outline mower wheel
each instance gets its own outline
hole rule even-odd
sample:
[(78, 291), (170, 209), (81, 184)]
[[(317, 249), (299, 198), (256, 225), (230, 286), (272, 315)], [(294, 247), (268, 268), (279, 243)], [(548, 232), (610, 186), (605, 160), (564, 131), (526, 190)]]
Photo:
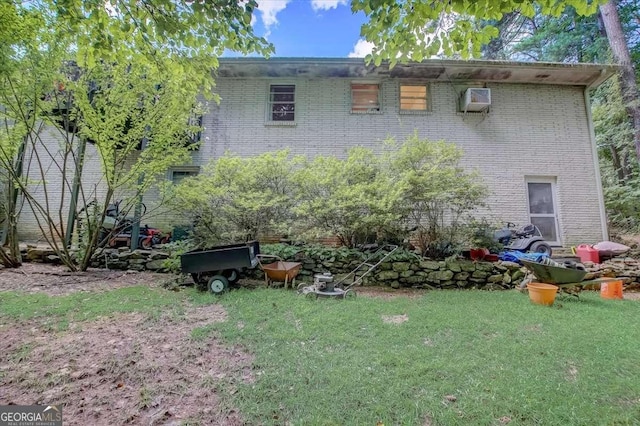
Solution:
[(542, 241), (535, 241), (530, 247), (530, 251), (532, 252), (545, 254), (549, 256), (551, 256), (552, 252), (552, 250), (550, 246), (546, 243)]
[(224, 276), (220, 275), (214, 275), (209, 279), (208, 284), (208, 288), (211, 293), (215, 294), (219, 294), (224, 292), (228, 290), (229, 286), (229, 282)]
[(350, 289), (349, 289), (345, 291), (343, 295), (343, 299), (355, 299), (356, 295), (355, 291)]

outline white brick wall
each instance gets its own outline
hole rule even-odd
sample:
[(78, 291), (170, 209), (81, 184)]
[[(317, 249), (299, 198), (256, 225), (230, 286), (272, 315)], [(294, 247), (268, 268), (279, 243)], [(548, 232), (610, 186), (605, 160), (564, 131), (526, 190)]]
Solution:
[[(363, 115), (350, 113), (350, 79), (246, 79), (218, 78), (216, 90), (223, 100), (204, 119), (204, 144), (195, 158), (196, 164), (203, 164), (207, 158), (218, 158), (228, 149), (244, 157), (289, 147), (294, 154), (342, 156), (350, 146), (362, 145), (377, 149), (388, 135), (400, 141), (417, 130), (421, 137), (454, 142), (464, 150), (464, 166), (478, 170), (491, 190), (488, 207), (480, 212), (501, 220), (523, 224), (528, 223), (525, 176), (556, 177), (561, 242), (566, 246), (602, 240), (605, 234), (602, 225), (592, 150), (582, 87), (524, 84), (491, 84), (492, 104), (490, 113), (486, 115), (457, 113), (456, 97), (466, 86), (438, 82), (431, 84), (432, 111), (425, 115), (398, 114), (398, 80), (382, 80), (382, 114)], [(296, 127), (266, 125), (268, 86), (274, 83), (296, 83)]]
[[(456, 97), (466, 86), (437, 82), (430, 85), (432, 111), (425, 115), (406, 115), (398, 113), (398, 80), (382, 80), (382, 114), (350, 114), (350, 79), (244, 79), (218, 78), (216, 90), (222, 98), (220, 105), (210, 104), (211, 112), (204, 117), (203, 145), (193, 156), (193, 165), (203, 165), (210, 159), (220, 157), (227, 149), (245, 157), (289, 147), (294, 154), (343, 156), (348, 148), (357, 144), (379, 149), (384, 138), (391, 136), (400, 141), (417, 130), (420, 136), (435, 140), (442, 139), (455, 143), (465, 151), (464, 165), (471, 169), (477, 169), (491, 190), (487, 208), (479, 213), (498, 220), (524, 224), (528, 222), (525, 179), (529, 176), (552, 177), (556, 179), (561, 242), (564, 246), (601, 241), (605, 233), (602, 227), (597, 184), (582, 87), (491, 83), (492, 105), (490, 113), (485, 115), (457, 113)], [(296, 126), (275, 126), (265, 124), (269, 83), (296, 83)], [(92, 145), (88, 145), (82, 184), (87, 194), (103, 190), (100, 161)], [(20, 220), (20, 237), (31, 240), (39, 238), (33, 215), (25, 208)], [(153, 210), (149, 225), (169, 226), (164, 221), (172, 215)], [(62, 184), (59, 175), (52, 172), (48, 177), (51, 193)], [(145, 196), (145, 204), (153, 206), (158, 193), (153, 191)], [(42, 135), (52, 145), (58, 143), (54, 133)], [(66, 222), (66, 210), (63, 202), (63, 216)]]
[[(30, 191), (42, 206), (47, 205), (55, 220), (55, 227), (59, 229), (66, 227), (71, 195), (71, 188), (75, 173), (74, 164), (71, 158), (67, 158), (65, 180), (60, 169), (64, 166), (63, 159), (63, 147), (65, 142), (58, 130), (50, 127), (44, 127), (39, 133), (39, 140), (35, 145), (46, 177), (43, 182), (38, 163), (32, 149), (27, 150), (24, 166), (24, 176), (28, 174)], [(89, 202), (97, 195), (100, 199), (105, 190), (100, 159), (95, 147), (91, 144), (87, 144), (85, 154), (82, 183), (82, 190), (79, 196), (78, 205), (83, 205), (83, 197)], [(42, 233), (38, 225), (38, 218), (41, 224), (45, 224), (44, 217), (41, 213), (35, 214), (25, 200), (22, 208), (19, 220), (18, 235), (21, 240), (34, 242), (43, 241)], [(73, 150), (74, 155), (78, 146), (76, 137)], [(47, 230), (48, 235), (56, 234)]]

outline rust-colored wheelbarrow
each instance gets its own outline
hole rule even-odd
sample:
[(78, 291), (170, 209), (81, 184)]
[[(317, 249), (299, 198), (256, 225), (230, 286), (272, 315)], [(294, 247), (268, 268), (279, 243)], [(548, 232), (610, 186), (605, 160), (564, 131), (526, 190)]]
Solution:
[[(258, 254), (257, 256), (260, 267), (265, 274), (265, 281), (267, 286), (270, 286), (271, 282), (284, 282), (285, 290), (290, 282), (293, 289), (295, 285), (295, 279), (302, 267), (302, 263), (296, 262), (285, 262), (278, 256)], [(263, 259), (273, 259), (272, 263), (263, 263)]]

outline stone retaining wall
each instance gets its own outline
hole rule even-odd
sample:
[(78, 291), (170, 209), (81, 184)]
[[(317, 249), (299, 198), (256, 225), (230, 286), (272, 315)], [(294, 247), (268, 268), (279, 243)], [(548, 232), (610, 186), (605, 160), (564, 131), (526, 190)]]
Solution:
[[(408, 261), (396, 261), (383, 263), (363, 281), (365, 285), (385, 285), (394, 288), (408, 287), (419, 288), (462, 289), (476, 288), (490, 290), (507, 289), (517, 287), (529, 275), (526, 269), (513, 262), (475, 262), (467, 260), (458, 260), (436, 261), (416, 258)], [(142, 271), (168, 272), (164, 261), (171, 256), (160, 250), (136, 250), (132, 252), (126, 248), (101, 249), (97, 251), (91, 266), (101, 268)], [(312, 282), (312, 276), (317, 273), (330, 272), (339, 279), (356, 268), (362, 263), (362, 259), (354, 257), (341, 258), (322, 256), (310, 256), (303, 253), (299, 253), (293, 257), (285, 260), (300, 262), (303, 266), (297, 278), (298, 282)], [(585, 279), (590, 279), (604, 276), (621, 278), (625, 283), (627, 288), (640, 289), (640, 261), (630, 258), (615, 258), (600, 264), (585, 263), (589, 273)], [(23, 248), (23, 257), (25, 261), (56, 263), (58, 259), (50, 249), (28, 246)], [(257, 268), (247, 273), (251, 278), (263, 279), (263, 273)]]

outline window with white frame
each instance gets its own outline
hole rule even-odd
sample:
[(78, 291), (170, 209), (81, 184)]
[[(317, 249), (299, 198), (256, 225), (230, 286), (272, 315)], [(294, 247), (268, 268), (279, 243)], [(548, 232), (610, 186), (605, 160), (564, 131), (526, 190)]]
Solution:
[(362, 113), (380, 112), (380, 85), (376, 83), (351, 83), (351, 112)]
[(270, 87), (268, 114), (268, 121), (285, 122), (291, 122), (295, 121), (295, 85), (273, 84)]
[(182, 167), (169, 170), (169, 180), (174, 184), (178, 184), (187, 178), (195, 176), (199, 174), (199, 167)]
[(428, 87), (426, 84), (400, 84), (400, 111), (404, 112), (427, 111), (429, 110)]

